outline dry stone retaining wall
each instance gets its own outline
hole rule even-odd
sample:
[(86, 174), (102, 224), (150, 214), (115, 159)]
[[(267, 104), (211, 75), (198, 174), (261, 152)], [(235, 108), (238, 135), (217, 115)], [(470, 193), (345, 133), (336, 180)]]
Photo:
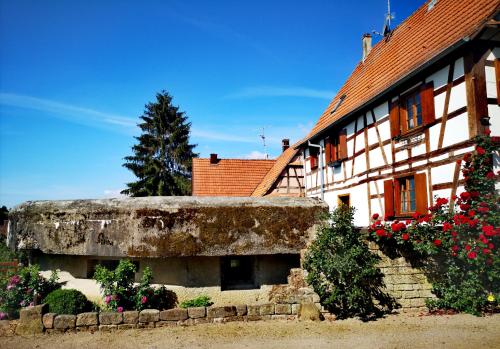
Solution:
[[(43, 305), (21, 309), (21, 317), (17, 326), (16, 333), (20, 335), (28, 335), (45, 332), (47, 333), (112, 331), (136, 328), (150, 328), (172, 326), (187, 326), (208, 323), (224, 323), (238, 321), (283, 320), (298, 320), (301, 304), (281, 304), (269, 303), (258, 305), (238, 305), (234, 306), (179, 308), (165, 310), (147, 309), (141, 311), (107, 312), (89, 312), (72, 315), (49, 313), (41, 313), (47, 308)], [(322, 316), (326, 319), (333, 321), (334, 317), (323, 310)], [(306, 303), (318, 309), (319, 316), (321, 307), (318, 303)]]

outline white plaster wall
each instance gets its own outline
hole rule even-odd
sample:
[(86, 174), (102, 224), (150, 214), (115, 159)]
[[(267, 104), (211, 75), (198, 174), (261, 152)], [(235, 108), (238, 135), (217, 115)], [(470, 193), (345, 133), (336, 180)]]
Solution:
[(451, 163), (449, 164), (448, 164), (432, 168), (431, 170), (432, 182), (434, 184), (440, 184), (450, 182), (452, 182), (455, 168), (455, 163)]
[(465, 141), (469, 139), (468, 122), (468, 118), (467, 113), (462, 113), (462, 114), (454, 118), (447, 121), (443, 141), (443, 147), (445, 147)]
[(488, 112), (490, 119), (490, 124), (491, 135), (494, 136), (500, 136), (500, 106), (496, 105), (490, 105), (492, 104), (488, 105)]

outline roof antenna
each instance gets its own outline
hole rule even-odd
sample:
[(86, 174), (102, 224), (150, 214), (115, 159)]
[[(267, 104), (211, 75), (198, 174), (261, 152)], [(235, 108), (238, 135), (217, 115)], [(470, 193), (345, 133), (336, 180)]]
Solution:
[(268, 156), (266, 142), (265, 130), (263, 126), (262, 130), (262, 134), (259, 135), (259, 136), (262, 140), (264, 149), (265, 159), (267, 160), (269, 158)]
[(387, 4), (388, 8), (387, 14), (385, 16), (385, 21), (382, 33), (384, 37), (388, 35), (391, 31), (391, 19), (393, 19), (395, 18), (394, 13), (391, 13), (390, 6), (390, 0), (387, 0)]
[(372, 30), (372, 33), (376, 35), (384, 37), (388, 36), (391, 32), (391, 20), (395, 18), (395, 13), (391, 13), (390, 10), (390, 0), (387, 1), (388, 11), (386, 15), (385, 13), (385, 19), (383, 28), (382, 33), (379, 32), (375, 30)]

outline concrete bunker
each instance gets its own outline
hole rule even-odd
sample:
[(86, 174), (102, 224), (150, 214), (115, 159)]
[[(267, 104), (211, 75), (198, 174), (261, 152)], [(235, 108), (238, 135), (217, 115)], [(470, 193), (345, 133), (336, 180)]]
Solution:
[(290, 269), (300, 267), (300, 254), (312, 237), (320, 221), (319, 217), (328, 210), (327, 205), (315, 199), (277, 197), (273, 198), (183, 197), (150, 197), (97, 200), (50, 201), (26, 202), (13, 209), (10, 218), (10, 228), (8, 234), (8, 243), (11, 248), (30, 250), (34, 262), (41, 265), (42, 270), (61, 269), (63, 280), (67, 281), (67, 286), (80, 289), (93, 299), (99, 297), (99, 290), (91, 278), (96, 264), (114, 267), (122, 257), (132, 260), (138, 267), (136, 278), (140, 278), (145, 267), (151, 267), (156, 283), (167, 285), (177, 292), (180, 300), (202, 294), (208, 294), (219, 304), (229, 303), (234, 304), (235, 299), (251, 303), (264, 300), (269, 288), (274, 285), (286, 283)]

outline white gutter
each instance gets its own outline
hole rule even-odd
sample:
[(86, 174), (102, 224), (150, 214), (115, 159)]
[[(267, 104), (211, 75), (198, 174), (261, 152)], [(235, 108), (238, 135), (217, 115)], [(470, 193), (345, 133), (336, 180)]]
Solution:
[(308, 146), (310, 147), (314, 147), (319, 148), (320, 152), (319, 157), (319, 166), (320, 174), (321, 192), (321, 200), (324, 200), (324, 176), (323, 157), (323, 147), (319, 144), (314, 144), (310, 142), (312, 141), (308, 141)]

